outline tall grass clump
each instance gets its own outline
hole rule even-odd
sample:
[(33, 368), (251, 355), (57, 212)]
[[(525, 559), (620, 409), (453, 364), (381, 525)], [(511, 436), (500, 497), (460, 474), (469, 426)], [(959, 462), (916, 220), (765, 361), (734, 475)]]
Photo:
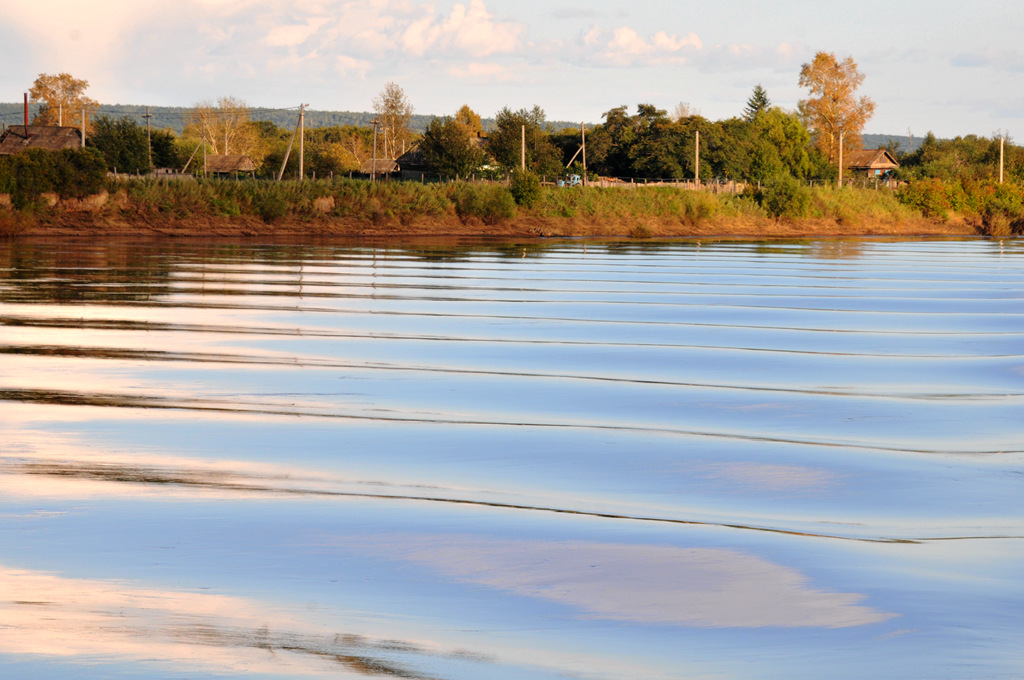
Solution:
[(842, 224), (855, 225), (874, 221), (897, 222), (921, 216), (919, 211), (901, 202), (894, 193), (886, 189), (877, 189), (852, 187), (836, 187), (830, 184), (825, 186), (815, 187), (812, 191), (811, 214), (816, 217), (831, 218)]

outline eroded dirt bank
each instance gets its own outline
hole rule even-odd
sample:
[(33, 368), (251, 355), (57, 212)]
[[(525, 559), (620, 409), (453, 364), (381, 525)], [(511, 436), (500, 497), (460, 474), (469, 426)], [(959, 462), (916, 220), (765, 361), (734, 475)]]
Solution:
[(326, 216), (288, 216), (268, 221), (252, 216), (224, 217), (202, 215), (182, 218), (158, 213), (110, 212), (50, 210), (34, 214), (23, 214), (0, 208), (0, 236), (88, 236), (249, 237), (333, 236), (378, 238), (436, 236), (536, 238), (553, 237), (619, 237), (639, 239), (665, 237), (736, 237), (759, 238), (888, 236), (979, 236), (977, 228), (965, 222), (949, 222), (919, 218), (895, 221), (865, 220), (843, 221), (819, 219), (756, 219), (717, 218), (694, 221), (675, 218), (599, 219), (522, 216), (490, 223), (459, 217), (367, 220)]

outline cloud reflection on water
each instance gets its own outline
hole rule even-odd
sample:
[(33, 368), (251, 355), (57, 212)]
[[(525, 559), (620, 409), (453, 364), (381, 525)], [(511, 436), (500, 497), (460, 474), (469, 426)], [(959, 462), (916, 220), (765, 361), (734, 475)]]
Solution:
[(793, 465), (786, 465), (745, 461), (695, 463), (686, 467), (698, 476), (742, 487), (746, 490), (754, 490), (791, 493), (796, 492), (821, 494), (839, 480), (840, 475), (827, 469)]
[(238, 597), (142, 588), (111, 580), (69, 578), (43, 572), (0, 567), (0, 653), (36, 655), (63, 658), (80, 657), (104, 661), (128, 659), (215, 670), (219, 673), (250, 674), (322, 675), (336, 677), (340, 674), (360, 676), (427, 678), (392, 658), (394, 650), (406, 655), (435, 655), (440, 652), (417, 644), (316, 630), (304, 622), (256, 602)]
[(862, 594), (830, 592), (813, 587), (806, 576), (798, 571), (737, 550), (718, 548), (685, 548), (651, 545), (629, 545), (578, 541), (562, 542), (487, 539), (469, 536), (404, 536), (385, 543), (374, 543), (369, 549), (426, 565), (451, 578), (529, 597), (546, 599), (582, 610), (585, 618), (607, 619), (640, 623), (718, 628), (745, 627), (807, 627), (836, 628), (874, 624), (897, 616), (858, 603), (865, 598)]

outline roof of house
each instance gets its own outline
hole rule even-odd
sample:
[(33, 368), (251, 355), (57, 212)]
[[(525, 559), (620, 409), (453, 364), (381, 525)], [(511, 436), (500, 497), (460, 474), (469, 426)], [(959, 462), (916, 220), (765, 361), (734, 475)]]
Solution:
[(255, 172), (257, 167), (254, 161), (248, 155), (213, 155), (206, 158), (206, 168), (208, 172), (215, 173), (250, 172)]
[(857, 149), (848, 151), (844, 153), (844, 165), (852, 169), (869, 169), (876, 170), (893, 169), (899, 167), (898, 163), (888, 151), (884, 149)]
[(40, 148), (50, 150), (59, 150), (67, 148), (80, 148), (82, 144), (81, 132), (78, 128), (63, 126), (22, 125), (10, 126), (0, 137), (0, 155), (9, 155), (25, 149), (34, 148)]
[(377, 159), (375, 160), (371, 159), (364, 162), (359, 171), (364, 174), (387, 174), (398, 170), (398, 165), (395, 160)]
[(395, 162), (402, 167), (408, 169), (419, 169), (425, 166), (425, 160), (423, 152), (418, 143), (410, 149), (397, 158)]
[[(421, 170), (426, 168), (426, 160), (420, 144), (417, 144), (397, 158), (395, 162), (402, 168), (406, 170)], [(470, 138), (471, 143), (477, 148), (487, 153), (487, 146), (488, 138), (480, 134)], [(368, 169), (363, 172), (369, 172)]]

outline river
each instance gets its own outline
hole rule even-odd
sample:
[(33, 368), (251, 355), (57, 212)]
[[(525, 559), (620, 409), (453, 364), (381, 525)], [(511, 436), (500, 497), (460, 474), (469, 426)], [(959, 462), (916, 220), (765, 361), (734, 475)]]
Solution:
[(1024, 658), (1024, 243), (979, 240), (623, 243), (279, 244), (216, 241), (16, 240), (0, 241), (0, 676), (14, 678), (203, 678), (390, 677), (446, 680), (734, 678), (1021, 678)]

